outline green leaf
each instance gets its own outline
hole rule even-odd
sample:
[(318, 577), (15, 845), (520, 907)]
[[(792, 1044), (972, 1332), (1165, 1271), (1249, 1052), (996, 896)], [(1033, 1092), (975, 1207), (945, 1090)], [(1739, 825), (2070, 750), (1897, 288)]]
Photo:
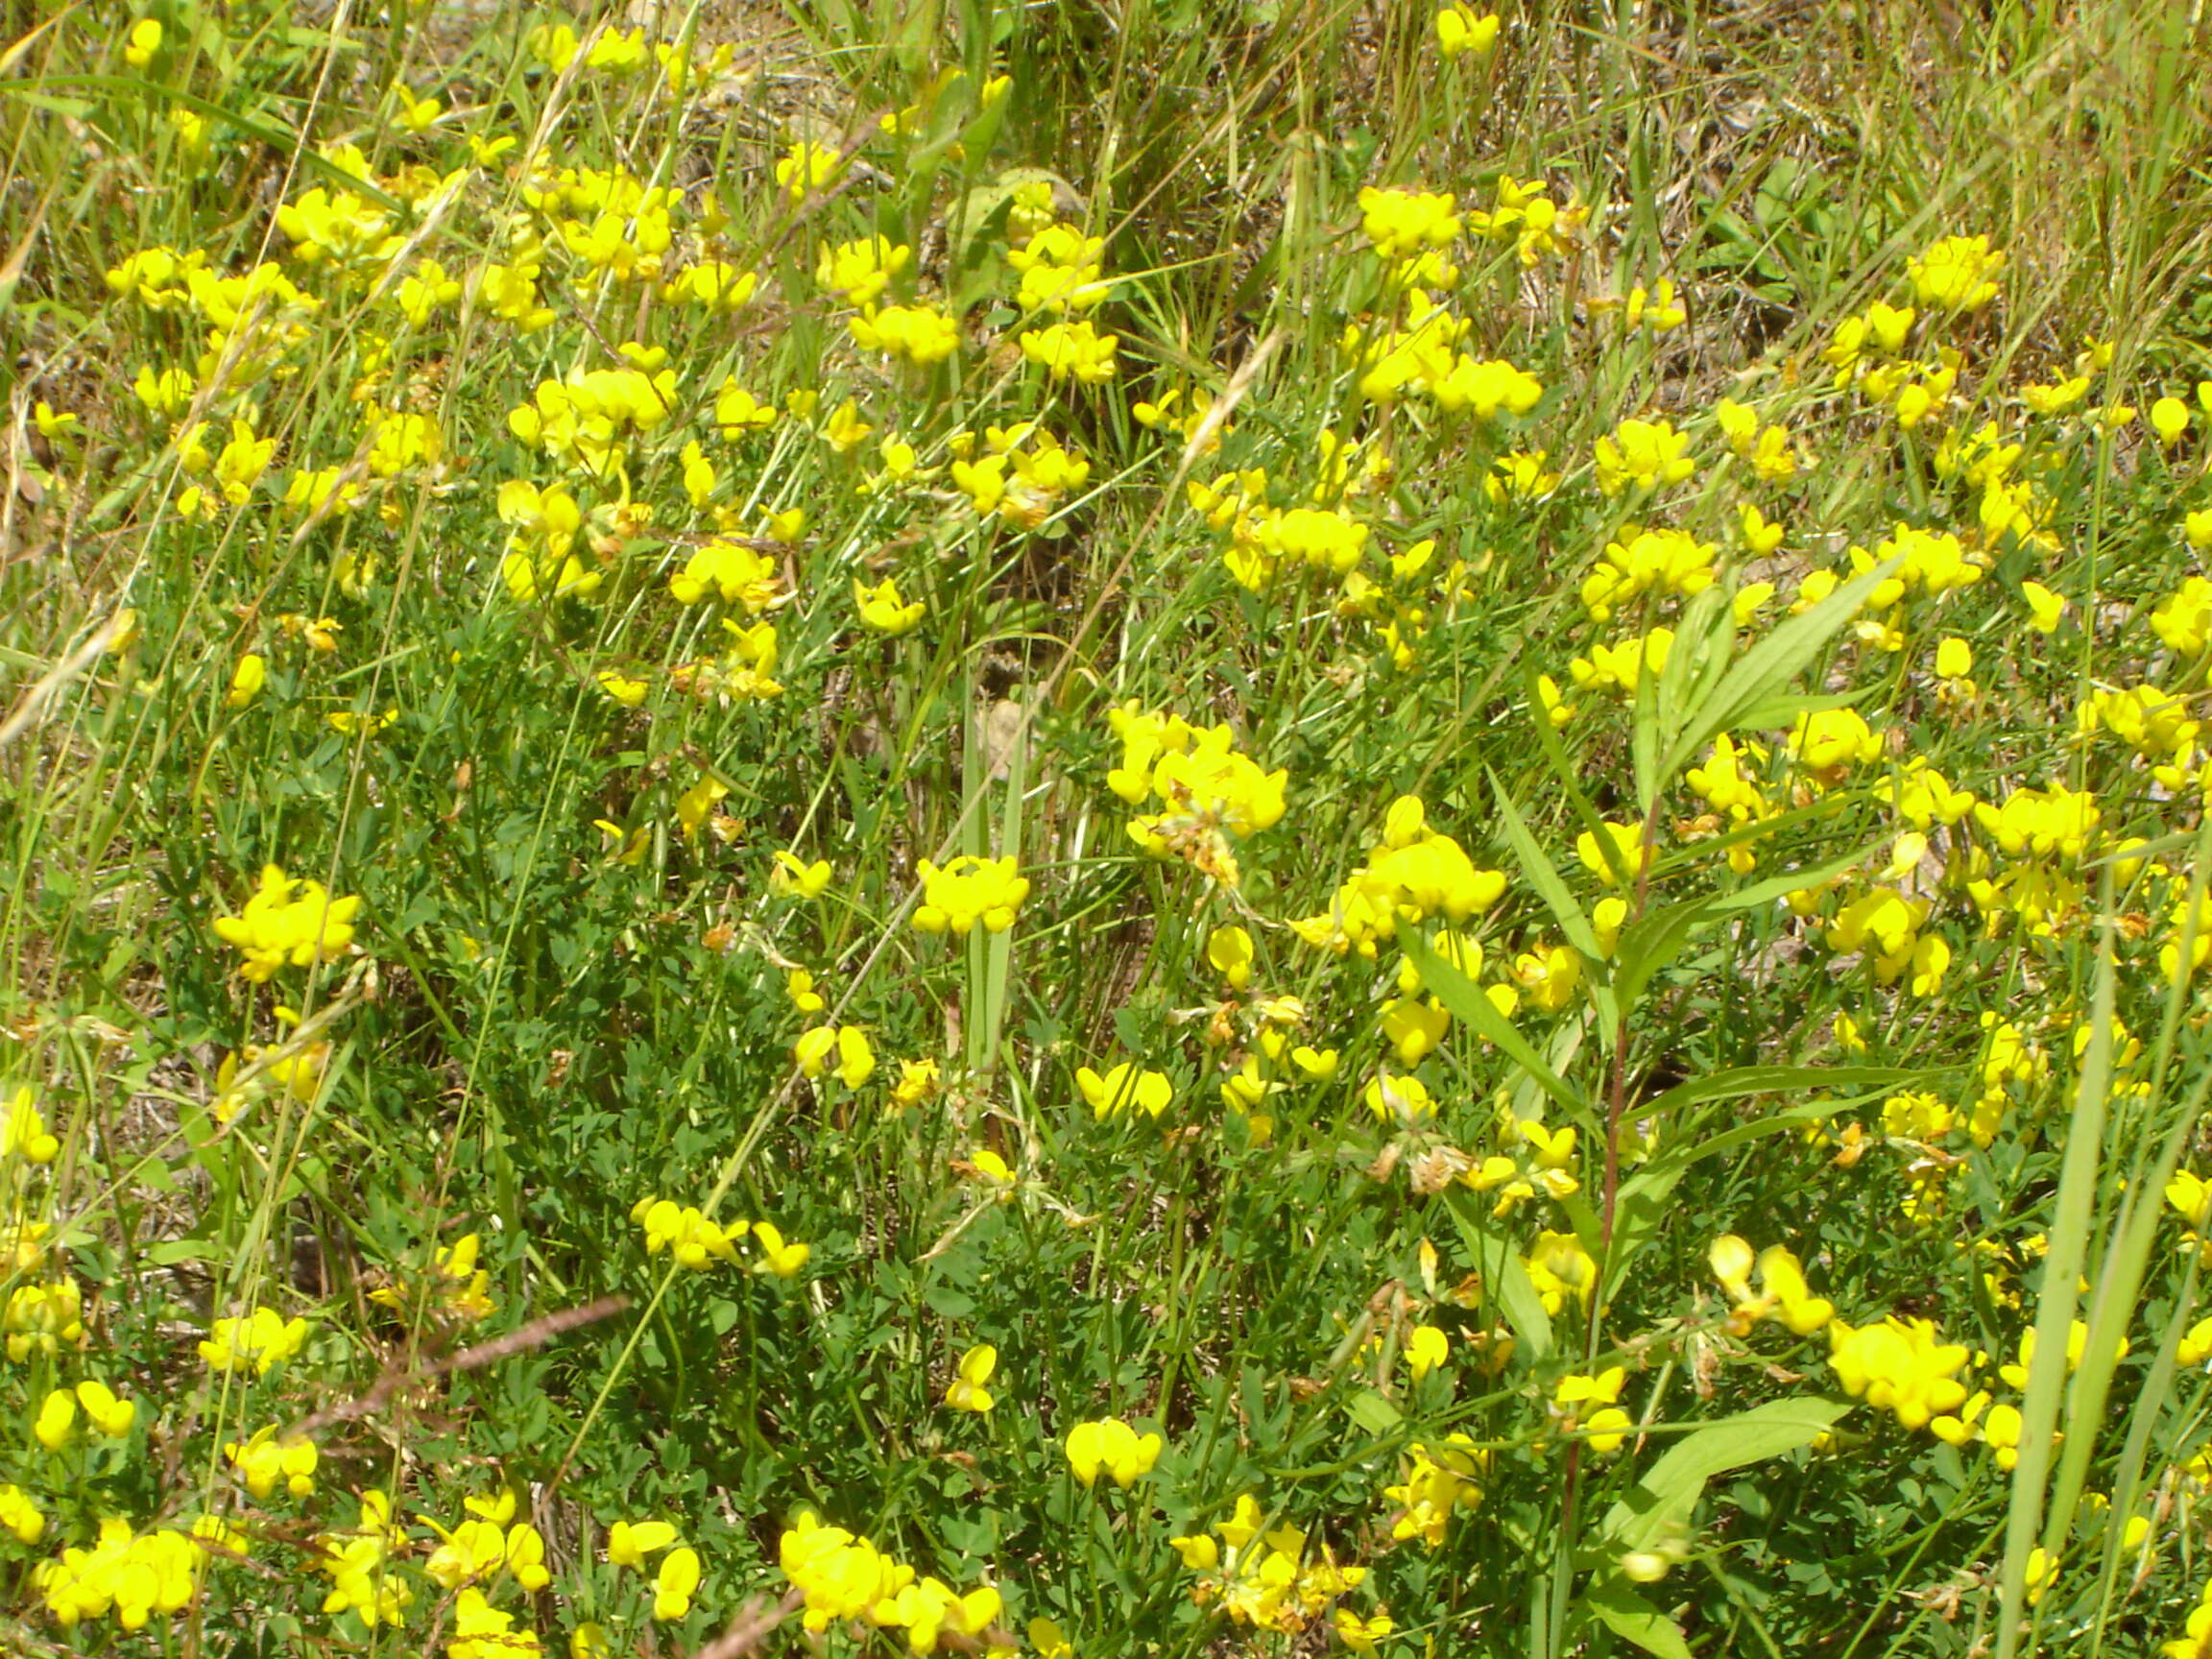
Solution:
[(1677, 738), (1659, 763), (1658, 776), (1671, 781), (1717, 733), (1743, 726), (1749, 712), (1769, 704), (1798, 677), (1860, 612), (1867, 595), (1889, 575), (1898, 560), (1893, 558), (1841, 586), (1822, 601), (1796, 615), (1786, 618), (1737, 660), (1697, 709), (1690, 712)]
[(1590, 1614), (1619, 1636), (1661, 1659), (1695, 1659), (1681, 1627), (1621, 1578), (1613, 1578), (1589, 1585), (1581, 1598)]
[(1346, 1412), (1358, 1426), (1378, 1436), (1392, 1434), (1403, 1425), (1404, 1417), (1397, 1407), (1378, 1392), (1368, 1389), (1354, 1394), (1346, 1402)]
[(1479, 1212), (1475, 1194), (1455, 1187), (1445, 1192), (1445, 1199), (1488, 1296), (1493, 1297), (1516, 1334), (1518, 1350), (1531, 1363), (1540, 1362), (1552, 1349), (1552, 1326), (1521, 1256)]
[(1716, 901), (1709, 898), (1670, 903), (1646, 912), (1623, 929), (1616, 949), (1612, 981), (1616, 1006), (1623, 1014), (1633, 1009), (1651, 976), (1673, 961), (1715, 908)]
[(1639, 808), (1648, 819), (1671, 776), (1660, 767), (1661, 755), (1674, 753), (1683, 726), (1711, 700), (1730, 664), (1736, 635), (1731, 599), (1719, 587), (1709, 587), (1692, 598), (1677, 624), (1666, 663), (1657, 675), (1639, 675), (1632, 728), (1632, 760)]
[(1853, 1402), (1808, 1396), (1773, 1401), (1733, 1416), (1705, 1423), (1682, 1437), (1647, 1471), (1625, 1498), (1612, 1505), (1600, 1529), (1609, 1546), (1624, 1551), (1648, 1548), (1671, 1528), (1687, 1524), (1707, 1482), (1721, 1473), (1762, 1462), (1810, 1443), (1855, 1407)]
[(1593, 1127), (1599, 1121), (1581, 1095), (1553, 1071), (1533, 1047), (1469, 976), (1431, 950), (1412, 926), (1400, 924), (1397, 942), (1420, 974), (1423, 985), (1457, 1019), (1464, 1021), (1514, 1061), (1550, 1094)]
[(1732, 1098), (1791, 1091), (1854, 1089), (1881, 1092), (1916, 1079), (1925, 1073), (1906, 1069), (1876, 1067), (1847, 1067), (1822, 1068), (1779, 1065), (1732, 1068), (1679, 1084), (1651, 1098), (1637, 1110), (1639, 1116), (1665, 1117), (1686, 1106), (1716, 1099)]
[[(1517, 808), (1495, 771), (1488, 773), (1505, 834), (1527, 878), (1543, 899), (1574, 948), (1594, 963), (1604, 956), (1594, 928)], [(1596, 838), (1611, 865), (1612, 847), (1601, 834)], [(1617, 878), (1626, 872), (1615, 869)]]
[(1711, 901), (1715, 914), (1733, 914), (1766, 907), (1800, 889), (1820, 885), (1854, 869), (1882, 850), (1884, 843), (1876, 843), (1814, 868), (1787, 871)]

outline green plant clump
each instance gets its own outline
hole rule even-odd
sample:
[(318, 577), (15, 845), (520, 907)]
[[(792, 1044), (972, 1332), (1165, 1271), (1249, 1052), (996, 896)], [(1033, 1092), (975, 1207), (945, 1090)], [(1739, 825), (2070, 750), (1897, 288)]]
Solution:
[(2209, 1659), (2212, 1262), (2212, 813), (2210, 42), (2180, 7), (1864, 7), (1530, 6), (1505, 15), (1382, 0), (795, 0), (551, 12), (498, 3), (16, 0), (0, 76), (0, 1651), (45, 1654), (1312, 1656), (2162, 1655)]

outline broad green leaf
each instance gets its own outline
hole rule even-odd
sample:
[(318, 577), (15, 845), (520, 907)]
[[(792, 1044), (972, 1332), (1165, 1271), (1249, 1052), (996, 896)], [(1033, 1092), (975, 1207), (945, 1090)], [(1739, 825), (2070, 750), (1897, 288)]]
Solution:
[(1616, 1007), (1624, 1014), (1634, 1009), (1645, 986), (1655, 974), (1671, 963), (1697, 931), (1700, 924), (1714, 911), (1716, 901), (1708, 898), (1670, 903), (1645, 912), (1623, 929), (1615, 952), (1612, 979)]
[(1514, 1332), (1519, 1349), (1530, 1363), (1540, 1362), (1552, 1349), (1552, 1326), (1521, 1255), (1480, 1214), (1474, 1194), (1456, 1187), (1446, 1191), (1445, 1199), (1488, 1296), (1493, 1297)]
[(1547, 1092), (1591, 1126), (1599, 1120), (1582, 1097), (1548, 1066), (1538, 1052), (1473, 980), (1432, 950), (1411, 926), (1399, 926), (1398, 944), (1418, 971), (1425, 988), (1439, 999), (1455, 1018), (1464, 1021), (1513, 1060)]
[(1621, 1578), (1612, 1578), (1586, 1586), (1581, 1600), (1593, 1617), (1619, 1636), (1661, 1659), (1695, 1659), (1681, 1627)]
[(1827, 1090), (1888, 1090), (1925, 1074), (1911, 1070), (1879, 1067), (1842, 1067), (1827, 1068), (1777, 1065), (1731, 1068), (1674, 1086), (1635, 1109), (1638, 1116), (1664, 1118), (1687, 1106), (1712, 1100), (1793, 1091)]
[(1615, 1220), (1610, 1245), (1603, 1266), (1602, 1297), (1609, 1302), (1624, 1282), (1642, 1251), (1661, 1230), (1673, 1212), (1668, 1201), (1689, 1166), (1686, 1162), (1659, 1167), (1647, 1166), (1623, 1182), (1616, 1194)]
[(1610, 1547), (1624, 1551), (1648, 1548), (1671, 1528), (1688, 1524), (1707, 1482), (1721, 1473), (1762, 1462), (1812, 1442), (1855, 1407), (1853, 1402), (1808, 1396), (1768, 1402), (1744, 1412), (1700, 1425), (1685, 1435), (1655, 1461), (1625, 1498), (1611, 1506), (1600, 1531)]
[(1660, 768), (1660, 756), (1673, 752), (1686, 718), (1710, 699), (1729, 665), (1736, 633), (1731, 601), (1718, 587), (1709, 587), (1691, 599), (1677, 624), (1667, 661), (1657, 676), (1639, 675), (1632, 726), (1632, 757), (1639, 809), (1648, 818), (1671, 779)]
[[(2062, 1538), (2073, 1518), (2048, 1511), (2047, 1480), (2053, 1465), (2053, 1441), (2067, 1382), (2069, 1334), (2097, 1211), (2110, 1078), (2116, 970), (2108, 920), (2097, 957), (2088, 1045), (2080, 1062), (2079, 1082), (2067, 1133), (2035, 1317), (2036, 1349), (2023, 1392), (2018, 1459), (2013, 1470), (2001, 1571), (1998, 1659), (2009, 1659), (2016, 1651), (2026, 1595), (2026, 1574), (2032, 1551)], [(2068, 1439), (2096, 1436), (2096, 1424), (2068, 1421)], [(2048, 1543), (2045, 1537), (2045, 1515), (2052, 1515)]]
[(1784, 872), (1711, 901), (1716, 914), (1731, 914), (1767, 907), (1795, 891), (1818, 885), (1855, 869), (1882, 851), (1882, 843), (1875, 843), (1837, 859), (1810, 868)]
[(1396, 1431), (1405, 1421), (1402, 1412), (1384, 1397), (1371, 1388), (1354, 1393), (1346, 1402), (1346, 1411), (1355, 1423), (1371, 1433), (1381, 1437)]
[[(1505, 834), (1529, 883), (1535, 887), (1566, 935), (1569, 943), (1593, 963), (1604, 956), (1593, 926), (1512, 801), (1494, 770), (1489, 775)], [(1610, 854), (1610, 845), (1601, 834), (1598, 838), (1600, 849)]]
[(1532, 730), (1559, 786), (1583, 827), (1595, 836), (1601, 834), (1602, 818), (1581, 786), (1576, 768), (1567, 754), (1556, 730), (1545, 714), (1537, 686), (1538, 671), (1531, 665), (1526, 676), (1526, 693)]
[(1659, 776), (1671, 781), (1717, 733), (1743, 726), (1748, 714), (1784, 691), (1858, 614), (1867, 595), (1889, 575), (1897, 561), (1894, 557), (1839, 588), (1819, 603), (1783, 621), (1737, 659), (1704, 703), (1686, 719), (1681, 733), (1660, 762)]

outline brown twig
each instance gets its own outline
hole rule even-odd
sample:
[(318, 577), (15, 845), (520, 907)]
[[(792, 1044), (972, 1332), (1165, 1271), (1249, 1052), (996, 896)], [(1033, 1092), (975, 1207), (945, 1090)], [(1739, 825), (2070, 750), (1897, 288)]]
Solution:
[(613, 1316), (628, 1309), (629, 1297), (616, 1294), (548, 1313), (502, 1336), (462, 1350), (424, 1366), (388, 1369), (368, 1392), (352, 1400), (316, 1411), (293, 1426), (287, 1435), (305, 1435), (339, 1422), (355, 1420), (380, 1409), (402, 1385), (479, 1368), (539, 1346), (569, 1331)]
[(770, 1602), (764, 1596), (749, 1599), (727, 1630), (718, 1638), (694, 1651), (691, 1659), (739, 1659), (756, 1651), (761, 1642), (804, 1603), (804, 1592), (793, 1590), (786, 1593), (780, 1602)]

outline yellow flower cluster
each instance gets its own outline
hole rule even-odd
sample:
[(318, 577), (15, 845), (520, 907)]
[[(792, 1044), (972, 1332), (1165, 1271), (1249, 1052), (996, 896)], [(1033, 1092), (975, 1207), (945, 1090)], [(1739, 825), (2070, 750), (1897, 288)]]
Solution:
[(1140, 1433), (1118, 1417), (1077, 1423), (1067, 1436), (1065, 1447), (1071, 1473), (1087, 1488), (1094, 1486), (1102, 1472), (1124, 1490), (1151, 1472), (1165, 1445), (1158, 1432)]
[(1530, 1279), (1548, 1312), (1558, 1316), (1571, 1301), (1586, 1302), (1597, 1284), (1597, 1264), (1575, 1233), (1542, 1230), (1525, 1262)]
[(1478, 869), (1455, 838), (1429, 828), (1423, 802), (1407, 795), (1394, 802), (1385, 816), (1382, 842), (1338, 888), (1328, 912), (1289, 922), (1293, 930), (1310, 944), (1342, 954), (1354, 951), (1371, 960), (1381, 943), (1394, 936), (1398, 922), (1416, 924), (1438, 914), (1456, 924), (1495, 903), (1504, 894), (1504, 878), (1498, 872)]
[(1688, 439), (1664, 420), (1626, 419), (1595, 442), (1594, 452), (1599, 487), (1609, 497), (1632, 488), (1648, 492), (1694, 477), (1697, 462), (1686, 453)]
[(1429, 249), (1446, 248), (1460, 234), (1461, 222), (1452, 194), (1369, 187), (1361, 189), (1357, 200), (1361, 215), (1361, 228), (1379, 255), (1389, 261), (1401, 260)]
[(802, 1599), (804, 1627), (818, 1634), (840, 1623), (904, 1631), (911, 1650), (919, 1655), (934, 1652), (948, 1634), (961, 1639), (964, 1650), (980, 1642), (1002, 1612), (1002, 1599), (996, 1586), (984, 1585), (962, 1595), (933, 1577), (918, 1577), (914, 1569), (844, 1528), (823, 1525), (810, 1510), (802, 1510), (780, 1539), (779, 1559), (781, 1572)]
[(1136, 817), (1128, 824), (1128, 835), (1154, 857), (1180, 857), (1226, 885), (1237, 885), (1240, 875), (1230, 834), (1242, 838), (1271, 828), (1285, 813), (1287, 769), (1267, 773), (1235, 746), (1235, 734), (1226, 723), (1208, 729), (1193, 727), (1180, 715), (1145, 710), (1134, 700), (1109, 710), (1109, 724), (1122, 745), (1121, 764), (1107, 775), (1108, 787), (1129, 805), (1142, 806), (1156, 799), (1164, 810)]
[(293, 1498), (305, 1498), (315, 1490), (314, 1476), (321, 1458), (316, 1442), (302, 1435), (280, 1436), (279, 1427), (272, 1423), (255, 1431), (247, 1441), (228, 1441), (224, 1448), (225, 1458), (238, 1471), (252, 1498), (267, 1499), (280, 1480)]
[(256, 1376), (265, 1377), (273, 1367), (300, 1353), (310, 1331), (304, 1317), (287, 1319), (266, 1307), (258, 1307), (246, 1318), (226, 1317), (215, 1320), (210, 1336), (197, 1343), (199, 1354), (215, 1372), (252, 1368)]
[(406, 1542), (405, 1528), (394, 1523), (390, 1498), (381, 1490), (373, 1488), (360, 1493), (357, 1525), (348, 1530), (318, 1533), (314, 1539), (316, 1568), (333, 1582), (322, 1607), (326, 1614), (351, 1611), (372, 1633), (380, 1623), (398, 1627), (405, 1610), (415, 1599), (414, 1591), (391, 1566), (393, 1552)]
[(666, 1622), (685, 1618), (701, 1579), (701, 1560), (696, 1549), (679, 1543), (677, 1527), (662, 1520), (634, 1523), (618, 1518), (609, 1529), (606, 1554), (609, 1565), (647, 1574), (646, 1556), (661, 1551), (669, 1551), (651, 1576), (654, 1619)]
[(715, 1222), (695, 1206), (683, 1206), (647, 1194), (633, 1206), (630, 1218), (643, 1230), (648, 1256), (666, 1248), (677, 1262), (696, 1270), (705, 1270), (716, 1261), (736, 1262), (736, 1245), (750, 1237), (757, 1251), (753, 1270), (784, 1278), (796, 1277), (812, 1256), (809, 1244), (786, 1241), (772, 1223), (738, 1220), (726, 1225)]
[(1581, 598), (1592, 621), (1606, 622), (1618, 607), (1650, 592), (1689, 596), (1703, 590), (1716, 579), (1713, 559), (1717, 545), (1701, 542), (1686, 532), (1671, 529), (1652, 530), (1631, 527), (1605, 547), (1600, 565), (1581, 583)]
[(917, 873), (923, 884), (923, 897), (912, 917), (915, 927), (924, 932), (968, 936), (979, 923), (989, 933), (1003, 933), (1012, 926), (1030, 890), (1030, 881), (1017, 873), (1017, 858), (1011, 854), (992, 860), (964, 854), (940, 867), (927, 859), (918, 860)]
[(1563, 208), (1549, 197), (1549, 186), (1542, 180), (1522, 181), (1503, 172), (1497, 180), (1493, 208), (1469, 212), (1466, 223), (1470, 233), (1515, 244), (1518, 258), (1525, 267), (1535, 267), (1545, 256), (1564, 253), (1589, 219), (1589, 207), (1576, 202)]
[(1069, 224), (1055, 223), (1032, 233), (1023, 247), (1007, 249), (1006, 263), (1022, 276), (1016, 302), (1024, 313), (1088, 310), (1106, 299), (1112, 286), (1101, 281), (1104, 242)]
[(33, 1578), (48, 1610), (65, 1629), (90, 1619), (113, 1618), (125, 1630), (138, 1630), (156, 1613), (175, 1613), (190, 1603), (205, 1555), (203, 1542), (215, 1536), (204, 1528), (221, 1524), (204, 1522), (190, 1534), (164, 1527), (136, 1534), (128, 1522), (112, 1516), (101, 1522), (97, 1541), (90, 1549), (66, 1547), (59, 1559), (40, 1562)]
[(282, 966), (305, 967), (346, 951), (354, 940), (352, 921), (362, 902), (357, 895), (333, 900), (320, 882), (288, 878), (274, 862), (264, 867), (258, 887), (238, 917), (218, 917), (212, 926), (217, 936), (245, 953), (240, 976), (254, 983), (268, 982)]
[(1564, 1431), (1584, 1435), (1593, 1453), (1604, 1456), (1620, 1450), (1633, 1420), (1618, 1403), (1625, 1376), (1624, 1366), (1613, 1365), (1594, 1375), (1571, 1374), (1559, 1379), (1553, 1388), (1553, 1407)]
[(1391, 1524), (1394, 1540), (1420, 1538), (1431, 1551), (1442, 1547), (1452, 1517), (1459, 1510), (1477, 1507), (1484, 1494), (1481, 1483), (1490, 1466), (1490, 1455), (1464, 1434), (1455, 1433), (1433, 1445), (1416, 1442), (1408, 1448), (1409, 1466), (1401, 1483), (1383, 1489), (1383, 1497), (1399, 1508)]
[[(1825, 1327), (1835, 1315), (1831, 1302), (1811, 1294), (1800, 1260), (1784, 1246), (1774, 1245), (1754, 1255), (1753, 1246), (1741, 1237), (1732, 1234), (1719, 1236), (1708, 1250), (1711, 1269), (1735, 1305), (1729, 1325), (1742, 1334), (1765, 1319), (1780, 1322), (1796, 1335), (1808, 1335)], [(1755, 1269), (1760, 1288), (1754, 1293), (1750, 1281)]]
[(878, 235), (842, 244), (824, 246), (820, 251), (816, 271), (817, 285), (838, 296), (845, 303), (857, 307), (873, 306), (890, 285), (912, 262), (912, 249), (902, 244), (895, 244), (887, 237)]
[(1879, 1409), (1890, 1410), (1907, 1429), (1925, 1428), (1935, 1417), (1955, 1411), (1968, 1399), (1968, 1390), (1956, 1377), (1968, 1361), (1968, 1350), (1962, 1345), (1942, 1343), (1932, 1320), (1890, 1317), (1877, 1324), (1856, 1328), (1835, 1319), (1828, 1327), (1831, 1348), (1829, 1364), (1845, 1392)]
[(1045, 522), (1061, 497), (1083, 487), (1090, 477), (1090, 463), (1033, 421), (1022, 421), (1008, 427), (988, 426), (979, 452), (974, 433), (963, 431), (948, 440), (952, 481), (967, 496), (979, 518), (996, 514), (1020, 529), (1034, 530)]
[(1366, 1568), (1339, 1565), (1326, 1544), (1309, 1558), (1305, 1532), (1287, 1525), (1266, 1527), (1266, 1517), (1253, 1495), (1239, 1494), (1231, 1517), (1215, 1524), (1214, 1533), (1173, 1537), (1169, 1541), (1187, 1570), (1201, 1575), (1190, 1594), (1198, 1606), (1218, 1605), (1235, 1623), (1295, 1637), (1306, 1630), (1339, 1599), (1366, 1580)]
[(930, 304), (867, 306), (848, 321), (848, 329), (856, 345), (865, 350), (876, 351), (922, 369), (952, 357), (958, 349), (960, 338), (957, 323), (951, 316)]
[(1141, 1069), (1128, 1062), (1120, 1062), (1102, 1074), (1085, 1065), (1076, 1072), (1077, 1087), (1098, 1119), (1108, 1118), (1132, 1105), (1155, 1119), (1165, 1111), (1174, 1095), (1170, 1080), (1164, 1072)]
[(665, 349), (631, 346), (622, 349), (633, 365), (622, 369), (577, 369), (564, 379), (540, 382), (530, 402), (514, 408), (507, 419), (510, 430), (526, 445), (541, 446), (557, 462), (577, 467), (595, 477), (608, 479), (623, 469), (630, 434), (654, 431), (670, 418), (677, 404), (676, 372), (664, 367)]
[(1118, 335), (1098, 332), (1088, 320), (1057, 321), (1044, 327), (1023, 332), (1018, 339), (1024, 359), (1045, 370), (1049, 380), (1057, 382), (1071, 378), (1084, 385), (1098, 384), (1115, 376)]
[(1993, 278), (2005, 267), (2006, 254), (1990, 249), (1987, 236), (1953, 236), (1943, 237), (1908, 262), (1908, 275), (1919, 302), (1952, 313), (1979, 311), (1996, 298), (1998, 290)]
[(681, 604), (696, 604), (712, 593), (726, 604), (740, 606), (748, 615), (758, 615), (785, 603), (791, 596), (781, 584), (778, 564), (773, 553), (752, 542), (717, 538), (698, 548), (687, 560), (684, 568), (670, 577), (669, 590)]
[(1360, 366), (1359, 392), (1372, 402), (1388, 403), (1408, 390), (1425, 397), (1449, 416), (1470, 411), (1482, 421), (1494, 421), (1502, 414), (1527, 415), (1542, 398), (1543, 383), (1503, 359), (1480, 360), (1457, 349), (1472, 332), (1472, 322), (1455, 315), (1417, 287), (1407, 292), (1406, 323), (1373, 338), (1356, 325), (1348, 325), (1343, 344)]

